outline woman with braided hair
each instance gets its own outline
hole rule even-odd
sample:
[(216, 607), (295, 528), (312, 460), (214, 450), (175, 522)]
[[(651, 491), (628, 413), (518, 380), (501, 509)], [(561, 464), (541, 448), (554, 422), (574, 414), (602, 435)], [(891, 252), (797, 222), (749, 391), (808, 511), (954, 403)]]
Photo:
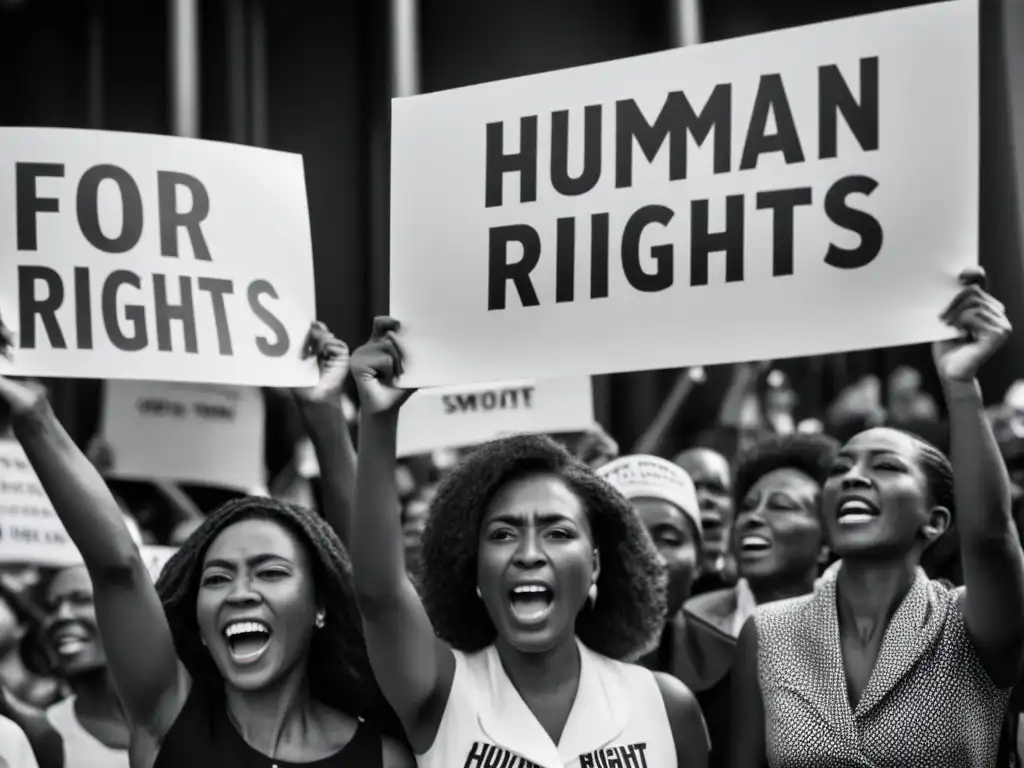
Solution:
[[(396, 739), (382, 735), (392, 720), (378, 692), (366, 656), (346, 555), (338, 537), (312, 512), (262, 498), (247, 498), (227, 503), (209, 517), (165, 567), (158, 585), (154, 585), (118, 506), (96, 469), (71, 440), (42, 398), (16, 382), (0, 377), (0, 403), (10, 411), (16, 434), (62, 522), (82, 556), (93, 586), (96, 617), (111, 674), (131, 728), (131, 768), (287, 768), (298, 765), (326, 768), (411, 765), (410, 753)], [(322, 363), (335, 357), (323, 348), (339, 344), (320, 326), (313, 327), (309, 349)]]
[[(994, 768), (1009, 694), (1024, 661), (1024, 552), (1011, 515), (1008, 477), (985, 414), (977, 375), (980, 368), (1004, 343), (1011, 330), (1003, 306), (983, 289), (984, 274), (973, 270), (960, 275), (961, 291), (941, 316), (960, 336), (934, 345), (933, 354), (949, 407), (952, 463), (932, 445), (899, 429), (873, 428), (852, 437), (838, 453), (822, 490), (821, 511), (827, 543), (840, 560), (828, 569), (811, 594), (762, 605), (740, 633), (734, 670), (734, 723), (733, 768), (903, 768)], [(965, 586), (956, 588), (928, 578), (921, 566), (922, 555), (949, 531), (955, 512)]]
[(407, 574), (394, 481), (398, 412), (409, 393), (395, 387), (403, 359), (396, 320), (377, 318), (371, 340), (352, 356), (352, 369), (360, 395), (361, 417), (352, 543), (354, 582), (364, 622), (370, 659), (379, 684), (401, 720), (420, 767), (482, 766), (562, 768), (614, 765), (702, 768), (707, 764), (708, 747), (704, 723), (694, 697), (678, 680), (629, 663), (657, 642), (665, 612), (665, 573), (650, 539), (626, 498), (555, 442), (538, 436), (509, 437), (478, 448), (444, 479), (433, 500), (423, 539), (419, 593)]

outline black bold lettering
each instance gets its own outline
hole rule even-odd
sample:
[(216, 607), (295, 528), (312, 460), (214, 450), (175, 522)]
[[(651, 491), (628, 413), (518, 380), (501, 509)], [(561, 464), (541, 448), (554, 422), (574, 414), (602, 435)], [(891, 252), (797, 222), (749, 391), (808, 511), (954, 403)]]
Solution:
[(810, 205), (812, 201), (812, 189), (808, 187), (767, 191), (757, 193), (757, 209), (773, 209), (773, 276), (791, 275), (793, 271), (794, 243), (794, 224), (795, 206)]
[(251, 311), (276, 335), (276, 339), (273, 343), (264, 337), (256, 337), (256, 346), (263, 355), (270, 357), (280, 357), (286, 354), (290, 347), (290, 341), (285, 327), (277, 317), (260, 303), (260, 298), (265, 295), (273, 299), (278, 299), (278, 293), (269, 281), (260, 279), (251, 283), (248, 289), (247, 296)]
[(575, 178), (570, 175), (568, 165), (569, 129), (569, 110), (556, 111), (552, 115), (551, 172), (552, 187), (560, 194), (567, 196), (576, 196), (587, 193), (594, 188), (600, 178), (602, 167), (602, 107), (598, 105), (590, 105), (584, 109), (584, 148), (583, 167), (579, 175)]
[(532, 386), (527, 386), (522, 389), (524, 400), (524, 404), (525, 408), (532, 408), (532, 396), (536, 388)]
[(595, 765), (594, 756), (591, 752), (586, 754), (580, 755), (580, 761), (579, 768), (596, 768)]
[(574, 285), (575, 273), (574, 269), (575, 255), (575, 220), (571, 217), (557, 219), (556, 254), (556, 302), (561, 303), (574, 301)]
[(850, 89), (836, 65), (819, 66), (819, 158), (836, 158), (838, 151), (838, 114), (842, 113), (846, 123), (864, 151), (876, 151), (879, 146), (879, 65), (878, 56), (860, 59), (860, 101), (855, 100)]
[(487, 745), (480, 742), (474, 742), (468, 754), (465, 762), (463, 768), (482, 768), (483, 760), (487, 752)]
[(461, 412), (476, 411), (478, 399), (476, 393), (469, 393), (465, 394), (460, 394), (456, 395), (456, 401)]
[[(52, 269), (42, 266), (18, 265), (18, 285), (20, 330), (19, 347), (26, 349), (33, 349), (37, 347), (35, 318), (41, 318), (51, 349), (67, 349), (67, 344), (55, 313), (63, 303), (64, 287), (60, 275)], [(38, 279), (47, 285), (47, 296), (43, 298), (36, 297), (35, 284)]]
[(192, 292), (191, 279), (187, 276), (179, 276), (180, 305), (171, 305), (167, 296), (166, 277), (161, 274), (153, 274), (154, 284), (155, 308), (158, 346), (160, 351), (168, 352), (173, 350), (171, 335), (171, 322), (175, 320), (181, 321), (185, 343), (185, 351), (190, 354), (198, 353), (197, 343), (194, 304)]
[[(506, 308), (506, 281), (512, 281), (524, 307), (536, 306), (540, 303), (529, 275), (539, 262), (541, 251), (540, 239), (536, 230), (528, 225), (510, 225), (491, 228), (489, 236), (488, 306), (488, 310), (502, 310)], [(514, 241), (522, 244), (524, 249), (523, 257), (516, 263), (507, 262), (507, 252), (509, 243)]]
[(43, 212), (55, 213), (59, 211), (59, 201), (55, 198), (41, 198), (37, 196), (36, 179), (41, 177), (64, 178), (64, 168), (63, 164), (34, 163), (15, 163), (15, 182), (16, 232), (17, 251), (36, 251), (38, 246), (37, 214)]
[(619, 748), (620, 757), (623, 768), (640, 768), (637, 753), (636, 745), (626, 745)]
[(91, 285), (89, 267), (75, 267), (74, 272), (75, 293), (76, 345), (79, 350), (89, 350), (93, 349), (92, 324), (91, 293)]
[(451, 395), (442, 395), (442, 402), (445, 414), (449, 414), (453, 413), (457, 410), (454, 402)]
[(518, 172), (520, 176), (520, 203), (535, 202), (537, 194), (537, 167), (538, 121), (536, 116), (527, 116), (520, 119), (520, 152), (508, 155), (504, 151), (504, 126), (502, 122), (488, 123), (486, 130), (486, 180), (485, 203), (486, 207), (496, 207), (503, 204), (503, 177), (505, 173)]
[(104, 283), (101, 300), (103, 318), (107, 334), (114, 346), (123, 351), (139, 351), (148, 345), (148, 333), (146, 325), (144, 307), (140, 305), (126, 305), (124, 315), (133, 332), (130, 336), (123, 332), (119, 323), (117, 302), (119, 289), (125, 285), (140, 289), (142, 284), (139, 276), (128, 270), (116, 270), (109, 275)]
[(233, 356), (233, 350), (229, 324), (226, 311), (224, 296), (233, 293), (233, 285), (232, 280), (202, 277), (198, 279), (198, 290), (207, 291), (210, 295), (217, 329), (219, 353), (223, 356)]
[[(107, 253), (124, 253), (135, 247), (141, 236), (143, 225), (143, 214), (141, 194), (134, 180), (128, 172), (117, 166), (107, 164), (95, 166), (87, 170), (79, 183), (77, 195), (77, 215), (80, 228), (84, 236), (97, 249)], [(117, 186), (121, 197), (123, 215), (120, 235), (109, 239), (102, 231), (99, 224), (98, 191), (100, 184), (106, 180), (113, 181)]]
[(729, 172), (731, 160), (731, 84), (719, 84), (715, 88), (701, 112), (697, 114), (682, 91), (670, 92), (653, 125), (648, 123), (636, 103), (630, 99), (616, 102), (616, 188), (630, 187), (632, 183), (632, 154), (634, 138), (648, 161), (652, 162), (668, 136), (670, 180), (678, 180), (687, 178), (687, 134), (692, 135), (697, 145), (702, 145), (713, 129), (715, 133), (713, 164), (715, 174)]
[(483, 768), (502, 768), (503, 762), (507, 762), (511, 755), (504, 749), (495, 745), (490, 745), (487, 755), (484, 760)]
[[(787, 165), (805, 160), (789, 103), (781, 77), (777, 73), (761, 76), (739, 169), (746, 170), (755, 168), (761, 155), (781, 151)], [(769, 114), (775, 116), (776, 132), (770, 135), (766, 133)]]
[[(187, 174), (160, 170), (157, 174), (160, 218), (160, 230), (161, 252), (163, 256), (175, 257), (179, 256), (177, 229), (180, 227), (185, 229), (191, 243), (196, 260), (211, 261), (211, 256), (200, 226), (201, 222), (208, 216), (210, 209), (209, 195), (204, 185), (196, 178)], [(179, 185), (188, 188), (192, 198), (191, 210), (179, 213), (177, 209), (177, 189)]]
[(839, 269), (855, 269), (865, 266), (875, 259), (881, 250), (883, 239), (883, 230), (877, 219), (869, 213), (848, 207), (846, 199), (850, 194), (870, 195), (878, 185), (877, 181), (867, 176), (854, 175), (845, 177), (835, 182), (826, 194), (825, 203), (825, 212), (834, 223), (861, 236), (861, 244), (855, 249), (844, 249), (830, 243), (824, 262)]
[(604, 298), (608, 296), (609, 276), (609, 214), (605, 213), (592, 214), (591, 221), (591, 298)]
[(726, 198), (726, 226), (723, 232), (709, 233), (708, 200), (694, 200), (691, 204), (691, 286), (708, 285), (709, 261), (709, 254), (713, 252), (726, 252), (726, 282), (742, 282), (744, 275), (744, 195), (731, 195)]
[(642, 742), (635, 745), (637, 749), (640, 758), (640, 762), (641, 768), (648, 768), (648, 765), (646, 761), (646, 752), (647, 746), (646, 742)]
[(673, 281), (673, 245), (667, 244), (653, 246), (650, 253), (657, 265), (654, 274), (645, 273), (640, 263), (639, 249), (641, 237), (645, 228), (652, 223), (667, 225), (672, 219), (674, 215), (673, 211), (665, 206), (649, 205), (639, 209), (630, 217), (623, 231), (621, 252), (624, 273), (628, 281), (635, 289), (645, 292), (655, 292), (663, 290), (671, 286)]
[(494, 391), (488, 391), (481, 394), (480, 399), (482, 410), (493, 410), (497, 404), (497, 397)]

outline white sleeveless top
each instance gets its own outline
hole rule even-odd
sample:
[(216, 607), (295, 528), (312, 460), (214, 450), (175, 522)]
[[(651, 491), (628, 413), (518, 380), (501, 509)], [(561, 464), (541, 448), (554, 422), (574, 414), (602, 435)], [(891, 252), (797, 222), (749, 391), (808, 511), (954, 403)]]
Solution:
[(557, 746), (524, 702), (504, 670), (494, 644), (472, 655), (453, 650), (457, 664), (452, 687), (435, 741), (426, 753), (417, 757), (418, 768), (490, 768), (607, 768), (678, 768), (674, 740), (664, 702), (654, 675), (645, 668), (612, 660), (590, 650), (577, 640), (581, 663), (579, 684), (576, 698)]
[(47, 719), (63, 740), (64, 768), (129, 768), (129, 751), (112, 749), (101, 742), (82, 727), (74, 712), (75, 697), (71, 696), (52, 706), (46, 710)]
[(39, 768), (34, 753), (24, 732), (12, 721), (0, 715), (0, 768)]

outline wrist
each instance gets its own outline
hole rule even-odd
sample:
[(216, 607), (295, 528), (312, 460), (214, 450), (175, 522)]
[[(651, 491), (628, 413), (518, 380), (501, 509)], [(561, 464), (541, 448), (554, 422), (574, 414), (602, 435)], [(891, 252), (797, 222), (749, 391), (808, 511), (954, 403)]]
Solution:
[(959, 401), (982, 402), (982, 395), (980, 385), (976, 378), (972, 378), (968, 380), (954, 379), (943, 379), (941, 382), (947, 402)]

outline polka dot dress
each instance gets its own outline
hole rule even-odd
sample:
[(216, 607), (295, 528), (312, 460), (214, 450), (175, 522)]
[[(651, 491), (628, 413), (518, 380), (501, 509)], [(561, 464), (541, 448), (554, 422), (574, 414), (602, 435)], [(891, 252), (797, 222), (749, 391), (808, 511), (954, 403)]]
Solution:
[(996, 764), (1001, 728), (1010, 692), (997, 689), (982, 667), (969, 640), (957, 600), (963, 589), (952, 590), (927, 578), (922, 569), (886, 631), (875, 668), (855, 709), (850, 708), (840, 642), (836, 598), (837, 563), (819, 582), (813, 594), (762, 606), (757, 616), (759, 676), (764, 704), (768, 761), (771, 768), (992, 768)]

